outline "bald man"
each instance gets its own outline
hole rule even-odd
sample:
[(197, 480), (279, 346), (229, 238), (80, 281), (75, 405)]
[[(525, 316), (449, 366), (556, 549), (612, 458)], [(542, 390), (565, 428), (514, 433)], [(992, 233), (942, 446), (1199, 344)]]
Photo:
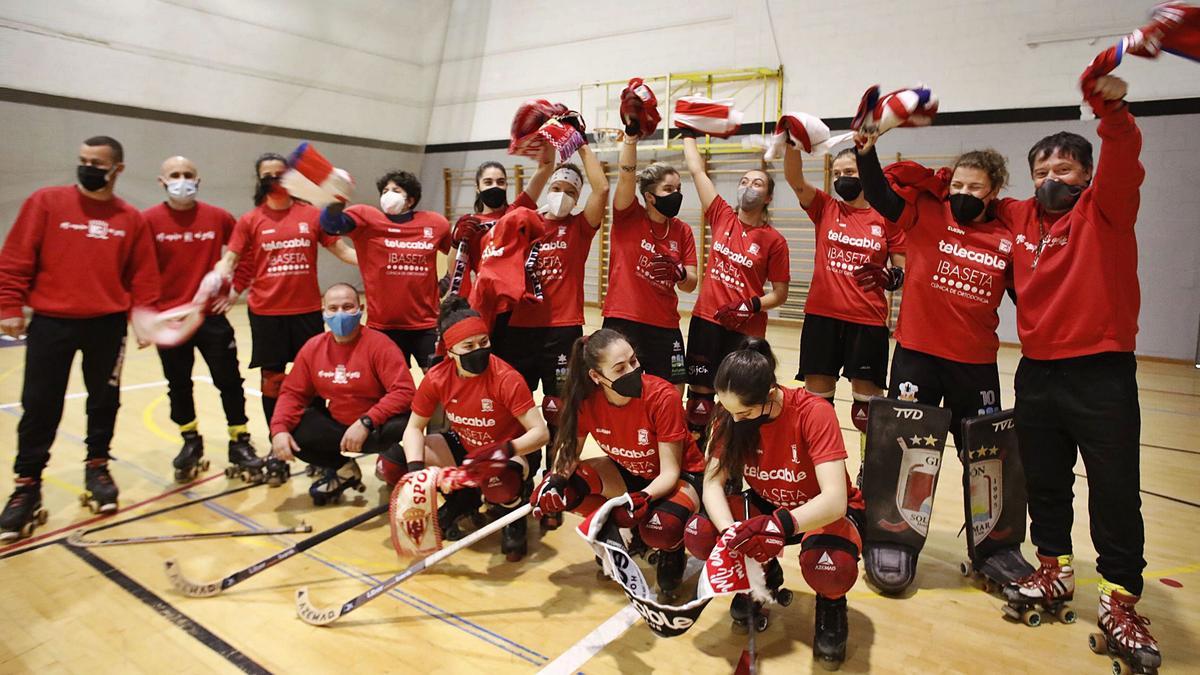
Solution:
[[(179, 427), (183, 441), (183, 447), (173, 462), (176, 482), (191, 481), (206, 464), (201, 461), (204, 450), (194, 404), (192, 374), (195, 351), (199, 351), (209, 367), (213, 382), (220, 393), (229, 435), (228, 460), (244, 478), (256, 480), (261, 477), (263, 460), (257, 457), (248, 433), (245, 403), (233, 329), (224, 314), (249, 280), (240, 267), (230, 295), (214, 306), (218, 313), (209, 314), (191, 339), (179, 346), (158, 350), (169, 389), (170, 417)], [(203, 277), (218, 261), (234, 227), (235, 219), (228, 211), (196, 200), (201, 177), (194, 163), (181, 155), (163, 161), (158, 181), (164, 188), (166, 200), (142, 213), (153, 235), (162, 282), (160, 308), (168, 309), (191, 301)]]

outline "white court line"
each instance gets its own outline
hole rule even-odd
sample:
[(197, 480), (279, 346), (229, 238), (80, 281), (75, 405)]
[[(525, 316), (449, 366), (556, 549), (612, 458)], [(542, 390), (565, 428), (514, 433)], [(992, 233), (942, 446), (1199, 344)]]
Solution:
[[(628, 604), (539, 671), (537, 675), (575, 675), (583, 665), (609, 644), (614, 641), (642, 618), (632, 604)], [(690, 558), (685, 575), (685, 583), (701, 570), (701, 562)]]
[[(120, 388), (121, 392), (163, 386), (167, 384), (167, 380), (159, 380), (159, 381), (123, 386)], [(64, 396), (64, 400), (69, 400), (83, 398), (88, 395), (86, 391), (67, 394)], [(0, 404), (0, 410), (22, 407), (20, 401)]]
[[(124, 386), (120, 388), (121, 392), (164, 386), (169, 383), (165, 380), (156, 381)], [(64, 400), (71, 400), (87, 397), (87, 391), (69, 393), (64, 396)], [(260, 390), (249, 386), (244, 385), (243, 390), (249, 395), (261, 398), (262, 394)], [(20, 401), (0, 404), (0, 410), (11, 409), (22, 407)], [(212, 378), (208, 376), (193, 376), (191, 380), (209, 384), (213, 384)]]

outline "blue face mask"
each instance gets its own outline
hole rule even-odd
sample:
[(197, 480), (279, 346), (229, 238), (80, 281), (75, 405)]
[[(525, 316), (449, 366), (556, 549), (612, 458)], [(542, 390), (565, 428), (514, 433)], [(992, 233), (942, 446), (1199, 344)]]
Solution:
[(338, 337), (345, 337), (351, 334), (359, 326), (361, 313), (359, 310), (352, 313), (341, 311), (331, 314), (323, 314), (324, 321), (334, 335)]

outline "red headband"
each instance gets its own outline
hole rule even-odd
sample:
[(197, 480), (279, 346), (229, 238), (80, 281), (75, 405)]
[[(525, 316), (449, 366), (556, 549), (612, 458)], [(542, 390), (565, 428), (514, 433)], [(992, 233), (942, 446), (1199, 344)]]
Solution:
[(456, 323), (445, 331), (442, 337), (443, 342), (447, 351), (454, 345), (472, 336), (482, 334), (487, 335), (489, 332), (486, 322), (481, 318), (477, 316), (471, 316)]

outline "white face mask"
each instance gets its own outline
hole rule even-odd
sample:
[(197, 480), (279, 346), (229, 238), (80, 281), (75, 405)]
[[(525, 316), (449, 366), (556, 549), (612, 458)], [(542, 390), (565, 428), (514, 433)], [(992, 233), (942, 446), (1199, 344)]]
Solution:
[(408, 198), (407, 194), (403, 192), (387, 191), (380, 195), (380, 205), (381, 209), (385, 214), (392, 215), (398, 215), (404, 211)]
[(176, 202), (185, 203), (189, 203), (195, 200), (195, 196), (198, 190), (197, 180), (182, 178), (172, 180), (166, 181), (166, 190), (171, 200)]
[(575, 198), (564, 192), (552, 192), (548, 194), (547, 203), (547, 208), (546, 215), (551, 218), (556, 219), (560, 219), (569, 215), (576, 202)]

